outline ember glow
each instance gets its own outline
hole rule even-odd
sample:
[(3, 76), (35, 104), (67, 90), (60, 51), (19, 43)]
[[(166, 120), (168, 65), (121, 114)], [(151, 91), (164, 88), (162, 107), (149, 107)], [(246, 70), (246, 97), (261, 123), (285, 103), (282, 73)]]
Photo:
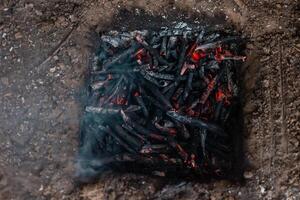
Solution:
[(237, 55), (238, 47), (242, 40), (228, 31), (210, 30), (206, 27), (199, 27), (191, 28), (182, 22), (173, 29), (164, 28), (157, 32), (144, 31), (124, 32), (110, 32), (100, 38), (101, 44), (95, 65), (90, 76), (90, 86), (89, 101), (82, 120), (81, 129), (81, 144), (78, 164), (80, 177), (95, 176), (105, 169), (112, 169), (125, 168), (133, 163), (140, 171), (151, 173), (158, 171), (162, 174), (169, 174), (177, 169), (185, 173), (201, 175), (209, 174), (220, 176), (232, 168), (232, 134), (229, 128), (233, 110), (238, 97), (238, 91), (235, 77), (236, 69), (246, 57)]

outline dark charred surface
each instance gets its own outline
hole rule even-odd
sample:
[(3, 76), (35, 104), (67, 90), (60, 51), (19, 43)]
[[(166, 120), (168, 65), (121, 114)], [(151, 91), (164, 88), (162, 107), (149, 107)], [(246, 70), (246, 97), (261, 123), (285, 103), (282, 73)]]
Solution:
[(134, 172), (144, 171), (148, 174), (159, 174), (163, 176), (183, 177), (199, 179), (203, 176), (212, 178), (217, 177), (231, 177), (239, 180), (242, 174), (233, 173), (233, 169), (237, 169), (241, 162), (235, 154), (243, 150), (234, 143), (241, 143), (242, 136), (241, 122), (238, 115), (239, 103), (239, 88), (237, 84), (237, 71), (246, 57), (242, 55), (247, 40), (238, 36), (234, 30), (215, 27), (211, 25), (194, 27), (188, 24), (180, 22), (173, 27), (161, 28), (158, 32), (153, 30), (128, 32), (107, 32), (97, 38), (100, 42), (100, 48), (94, 53), (95, 57), (88, 78), (87, 100), (81, 103), (86, 106), (81, 118), (79, 158), (77, 164), (79, 178), (85, 181), (90, 178), (94, 178), (110, 168), (116, 171), (120, 168)]
[[(151, 199), (276, 199), (299, 198), (299, 111), (300, 81), (299, 54), (300, 50), (299, 31), (299, 6), (296, 1), (252, 1), (248, 0), (192, 1), (90, 1), (74, 0), (70, 1), (58, 0), (51, 1), (5, 0), (0, 2), (0, 77), (0, 107), (1, 111), (0, 132), (1, 149), (0, 160), (0, 199), (60, 199), (65, 198), (78, 199)], [(80, 106), (78, 102), (79, 91), (84, 84), (84, 79), (90, 51), (95, 44), (92, 40), (92, 33), (108, 30), (110, 24), (114, 22), (116, 28), (125, 21), (118, 18), (118, 11), (126, 9), (128, 22), (123, 26), (134, 29), (151, 26), (151, 22), (137, 18), (143, 10), (159, 22), (170, 23), (173, 19), (182, 21), (192, 19), (198, 13), (202, 21), (204, 16), (229, 21), (246, 36), (250, 37), (251, 41), (247, 48), (249, 60), (241, 69), (244, 97), (242, 104), (244, 117), (246, 162), (244, 162), (246, 183), (242, 186), (224, 181), (212, 181), (206, 184), (190, 182), (182, 183), (169, 183), (158, 178), (129, 174), (124, 175), (109, 173), (103, 174), (98, 183), (80, 188), (75, 187), (72, 178), (78, 138)], [(187, 13), (183, 17), (178, 13)], [(175, 8), (174, 14), (169, 10)]]

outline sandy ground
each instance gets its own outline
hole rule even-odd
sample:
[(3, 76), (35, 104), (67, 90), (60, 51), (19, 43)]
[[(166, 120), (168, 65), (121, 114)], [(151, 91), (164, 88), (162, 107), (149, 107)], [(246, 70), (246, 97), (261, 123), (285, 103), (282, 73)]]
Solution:
[[(299, 153), (300, 131), (300, 42), (299, 38), (300, 6), (298, 0), (185, 0), (153, 1), (147, 0), (113, 1), (53, 0), (1, 0), (0, 5), (0, 160), (0, 199), (187, 199), (209, 199), (213, 200), (256, 199), (300, 199), (300, 162)], [(169, 181), (161, 178), (132, 174), (121, 174), (109, 172), (102, 175), (97, 183), (78, 187), (74, 181), (74, 164), (78, 143), (81, 91), (90, 59), (96, 43), (95, 36), (98, 32), (113, 29), (130, 29), (143, 28), (150, 29), (158, 25), (168, 25), (173, 21), (209, 20), (219, 23), (223, 22), (231, 23), (246, 36), (251, 39), (247, 47), (248, 60), (241, 69), (244, 121), (245, 183), (233, 183), (223, 180), (201, 183), (186, 181)]]

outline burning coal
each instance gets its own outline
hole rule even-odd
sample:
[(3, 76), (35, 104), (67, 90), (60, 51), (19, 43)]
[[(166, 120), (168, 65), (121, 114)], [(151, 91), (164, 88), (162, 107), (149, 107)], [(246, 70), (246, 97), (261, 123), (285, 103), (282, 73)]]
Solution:
[(101, 46), (97, 54), (95, 63), (89, 77), (89, 97), (81, 125), (81, 143), (78, 162), (78, 169), (79, 177), (89, 179), (96, 176), (104, 170), (109, 169), (126, 169), (134, 171), (165, 175), (175, 172), (189, 174), (222, 176), (232, 168), (233, 162), (232, 135), (231, 128), (234, 124), (231, 119), (236, 106), (239, 92), (236, 80), (236, 69), (246, 58), (238, 54), (242, 39), (230, 32), (205, 27), (189, 28), (185, 23), (180, 23), (173, 29), (163, 28), (157, 32), (142, 31), (126, 32), (117, 32), (113, 31), (101, 36)]

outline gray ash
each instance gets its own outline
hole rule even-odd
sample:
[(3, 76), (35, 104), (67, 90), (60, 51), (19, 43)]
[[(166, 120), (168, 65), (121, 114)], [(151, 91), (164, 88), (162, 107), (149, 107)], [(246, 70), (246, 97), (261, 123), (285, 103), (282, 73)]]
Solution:
[(144, 31), (122, 32), (112, 31), (102, 35), (99, 39), (101, 44), (95, 57), (94, 63), (89, 75), (88, 98), (81, 124), (80, 147), (78, 162), (78, 177), (85, 181), (98, 176), (103, 170), (109, 169), (157, 174), (161, 176), (183, 175), (192, 177), (196, 174), (200, 177), (208, 176), (219, 177), (226, 177), (228, 173), (234, 169), (235, 156), (234, 143), (236, 135), (239, 131), (236, 124), (239, 98), (239, 89), (237, 83), (237, 68), (246, 59), (241, 54), (243, 39), (231, 30), (221, 30), (217, 28), (201, 27), (190, 28), (184, 23), (179, 23), (173, 28), (162, 28), (158, 31)]

